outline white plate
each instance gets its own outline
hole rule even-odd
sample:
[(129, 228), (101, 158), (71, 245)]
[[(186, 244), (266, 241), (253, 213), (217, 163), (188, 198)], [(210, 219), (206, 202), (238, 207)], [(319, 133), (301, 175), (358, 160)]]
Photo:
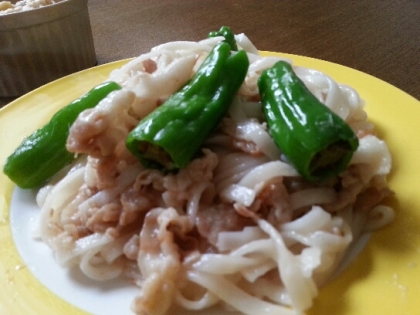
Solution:
[[(373, 314), (420, 314), (417, 300), (420, 295), (420, 198), (418, 191), (417, 171), (420, 167), (420, 150), (418, 144), (420, 129), (418, 122), (420, 115), (420, 103), (405, 93), (382, 81), (361, 72), (328, 62), (299, 56), (281, 54), (293, 60), (295, 64), (319, 70), (329, 75), (337, 81), (354, 87), (366, 102), (368, 115), (375, 124), (380, 135), (387, 143), (393, 156), (393, 171), (389, 180), (390, 186), (396, 193), (396, 198), (390, 202), (397, 212), (396, 221), (390, 226), (376, 233), (356, 260), (333, 281), (321, 290), (309, 314), (362, 315)], [(82, 315), (88, 312), (100, 315), (113, 314), (129, 314), (128, 309), (136, 289), (120, 281), (97, 285), (94, 281), (87, 280), (76, 271), (63, 270), (55, 264), (51, 253), (44, 244), (36, 242), (32, 237), (38, 210), (34, 204), (34, 192), (17, 190), (12, 197), (14, 186), (2, 172), (0, 178), (0, 284), (2, 288), (0, 296), (0, 314)], [(24, 96), (0, 110), (0, 160), (2, 164), (24, 137), (43, 124), (61, 107), (106, 79), (111, 70), (122, 66), (126, 61), (120, 61), (80, 72), (48, 84)], [(124, 307), (117, 306), (117, 299)]]

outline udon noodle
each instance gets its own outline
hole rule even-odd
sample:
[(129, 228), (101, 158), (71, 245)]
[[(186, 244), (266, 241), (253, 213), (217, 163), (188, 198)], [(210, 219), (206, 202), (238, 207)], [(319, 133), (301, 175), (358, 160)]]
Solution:
[(58, 263), (65, 267), (79, 267), (88, 278), (103, 281), (125, 276), (139, 286), (139, 294), (133, 298), (132, 311), (138, 314), (162, 315), (167, 313), (172, 306), (199, 311), (213, 306), (246, 314), (301, 314), (311, 307), (319, 289), (332, 275), (352, 242), (356, 241), (361, 233), (379, 228), (393, 220), (393, 210), (382, 202), (390, 194), (385, 177), (391, 170), (391, 158), (386, 144), (375, 135), (374, 127), (367, 119), (363, 101), (352, 87), (336, 83), (332, 78), (316, 70), (294, 66), (294, 70), (313, 94), (348, 123), (358, 136), (360, 144), (347, 169), (338, 176), (320, 183), (310, 183), (302, 179), (284, 157), (269, 135), (259, 100), (257, 81), (262, 70), (271, 66), (282, 57), (263, 57), (245, 35), (235, 35), (239, 46), (249, 54), (250, 66), (245, 80), (222, 122), (207, 139), (200, 153), (188, 166), (176, 173), (165, 173), (143, 167), (125, 148), (125, 138), (141, 119), (187, 82), (214, 46), (224, 38), (216, 37), (196, 42), (171, 42), (156, 47), (111, 73), (109, 79), (118, 82), (124, 89), (110, 93), (96, 108), (83, 111), (71, 127), (67, 147), (79, 158), (38, 192), (37, 201), (42, 210), (40, 217), (40, 237), (53, 250)]

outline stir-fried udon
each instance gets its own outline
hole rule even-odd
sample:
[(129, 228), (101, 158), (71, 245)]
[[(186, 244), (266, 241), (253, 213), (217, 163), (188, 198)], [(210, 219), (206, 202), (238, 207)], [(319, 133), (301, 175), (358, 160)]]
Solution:
[(133, 300), (131, 310), (137, 314), (161, 315), (169, 313), (172, 306), (197, 311), (212, 307), (249, 314), (299, 314), (310, 308), (319, 288), (329, 279), (350, 246), (363, 232), (379, 228), (392, 220), (393, 212), (382, 200), (390, 194), (385, 177), (390, 172), (391, 160), (386, 144), (375, 135), (374, 127), (367, 119), (363, 101), (352, 87), (339, 84), (322, 72), (293, 65), (293, 70), (316, 97), (349, 124), (359, 140), (359, 145), (345, 171), (325, 181), (311, 182), (303, 179), (282, 154), (270, 135), (263, 113), (257, 83), (262, 71), (273, 66), (281, 57), (263, 57), (244, 34), (236, 36), (238, 47), (246, 51), (250, 62), (247, 75), (224, 118), (206, 139), (200, 151), (188, 165), (176, 172), (165, 172), (144, 167), (127, 149), (125, 143), (127, 136), (140, 120), (156, 108), (188, 81), (212, 49), (224, 37), (215, 37), (196, 42), (172, 42), (158, 46), (111, 73), (109, 79), (121, 85), (122, 89), (112, 92), (95, 107), (82, 112), (70, 128), (67, 149), (78, 156), (76, 161), (58, 174), (38, 193), (37, 201), (41, 208), (40, 233), (42, 240), (52, 248), (59, 263), (66, 267), (79, 267), (86, 276), (95, 280), (107, 280), (125, 276), (139, 287), (139, 293)]

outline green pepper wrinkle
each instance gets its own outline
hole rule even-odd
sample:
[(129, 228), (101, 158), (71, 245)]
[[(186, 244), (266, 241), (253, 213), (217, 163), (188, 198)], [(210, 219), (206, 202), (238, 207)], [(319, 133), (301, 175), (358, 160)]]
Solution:
[(278, 147), (287, 159), (305, 179), (312, 181), (321, 181), (337, 175), (346, 168), (359, 144), (357, 137), (349, 125), (314, 96), (297, 76), (289, 63), (280, 60), (273, 67), (263, 71), (258, 81), (258, 85), (264, 112), (270, 133)]
[(229, 44), (222, 42), (216, 45), (190, 80), (178, 91), (173, 94), (161, 105), (140, 121), (138, 125), (130, 132), (126, 140), (126, 146), (138, 159), (145, 167), (156, 168), (171, 171), (185, 167), (196, 154), (209, 134), (215, 128), (226, 113), (233, 99), (243, 82), (248, 71), (249, 61), (245, 51), (239, 51), (232, 54)]
[(234, 35), (234, 34), (228, 26), (222, 26), (219, 31), (213, 31), (208, 34), (209, 39), (211, 37), (223, 36), (226, 39), (223, 41), (229, 44), (232, 51), (237, 51), (238, 49)]
[(117, 83), (110, 81), (101, 84), (95, 87), (87, 93), (64, 107), (54, 114), (50, 121), (27, 137), (6, 160), (3, 171), (11, 180), (21, 188), (26, 189), (38, 187), (50, 178), (65, 166), (73, 161), (75, 157), (73, 153), (68, 152), (66, 148), (66, 143), (70, 128), (80, 113), (86, 109), (94, 107), (111, 92), (122, 88)]

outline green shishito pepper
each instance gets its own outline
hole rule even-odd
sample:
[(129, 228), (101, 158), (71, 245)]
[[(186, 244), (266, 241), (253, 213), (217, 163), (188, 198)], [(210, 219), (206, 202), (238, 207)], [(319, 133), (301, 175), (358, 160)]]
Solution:
[(72, 102), (55, 113), (48, 123), (34, 132), (24, 140), (12, 154), (8, 157), (4, 166), (3, 171), (8, 177), (20, 187), (25, 189), (34, 188), (42, 184), (74, 159), (74, 154), (66, 151), (66, 143), (70, 127), (82, 111), (95, 106), (111, 92), (122, 88), (116, 83), (111, 81), (98, 85), (80, 98)]
[(233, 99), (244, 80), (249, 66), (249, 61), (245, 51), (234, 52), (231, 56), (231, 49), (227, 43), (221, 42), (213, 49), (193, 76), (181, 89), (173, 94), (160, 106), (143, 119), (139, 123), (130, 133), (126, 140), (126, 146), (139, 160), (146, 167), (174, 170), (185, 167), (197, 152), (208, 135), (217, 125), (227, 111)]
[(259, 78), (258, 85), (265, 115), (271, 136), (284, 155), (303, 177), (311, 181), (317, 181), (324, 180), (340, 173), (346, 168), (358, 146), (358, 139), (347, 123), (317, 99), (297, 76), (289, 63), (280, 60), (272, 68), (264, 70)]
[(228, 43), (230, 46), (232, 51), (237, 51), (238, 49), (234, 35), (230, 28), (226, 26), (222, 26), (219, 31), (213, 31), (208, 34), (209, 39), (211, 37), (223, 36), (225, 38), (224, 42)]

